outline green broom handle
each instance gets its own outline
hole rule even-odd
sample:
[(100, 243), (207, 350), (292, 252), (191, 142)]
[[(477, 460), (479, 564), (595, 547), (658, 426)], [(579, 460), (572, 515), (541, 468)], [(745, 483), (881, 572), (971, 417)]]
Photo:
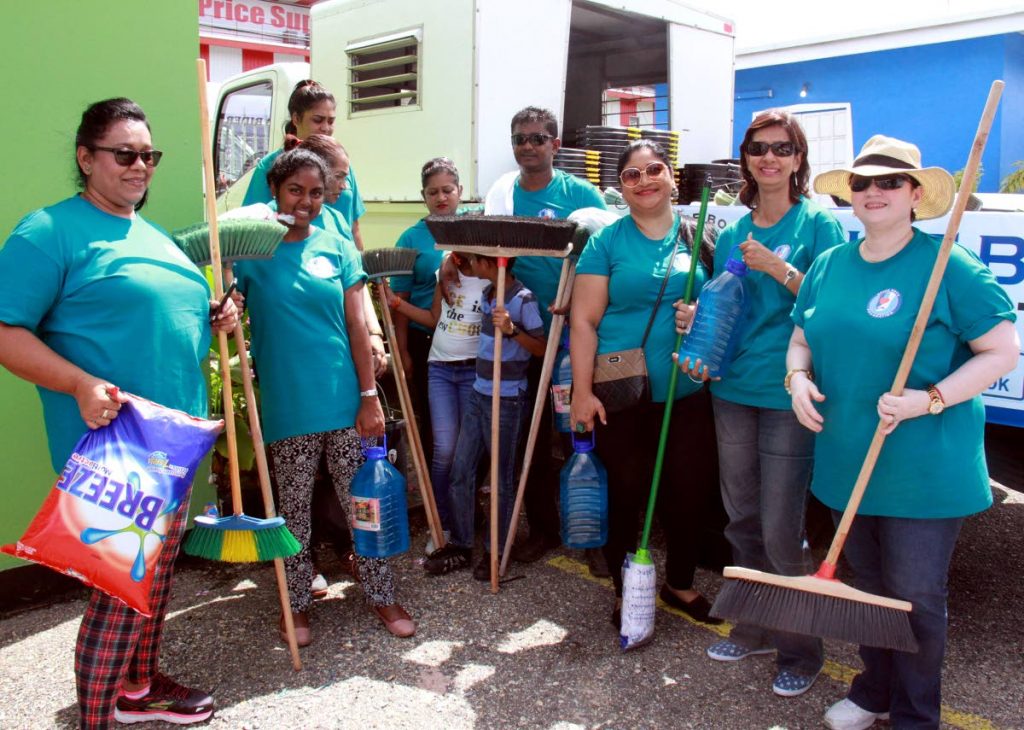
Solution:
[[(673, 362), (668, 389), (668, 395), (664, 411), (656, 458), (642, 536), (639, 549), (643, 552), (647, 549), (662, 469), (678, 376), (678, 366)], [(711, 185), (710, 180), (706, 177), (701, 196), (701, 203), (691, 251), (690, 270), (684, 296), (684, 303), (689, 304), (692, 297), (696, 267), (706, 219)], [(674, 351), (679, 352), (683, 335), (679, 333), (676, 340)]]

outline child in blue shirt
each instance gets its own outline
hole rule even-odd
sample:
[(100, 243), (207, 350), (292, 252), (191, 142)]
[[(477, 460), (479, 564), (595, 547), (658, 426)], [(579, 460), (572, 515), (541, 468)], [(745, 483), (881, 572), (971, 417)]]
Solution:
[[(520, 432), (527, 413), (527, 373), (530, 357), (543, 355), (546, 345), (543, 322), (536, 298), (511, 272), (512, 258), (505, 272), (505, 294), (503, 303), (495, 302), (499, 270), (496, 258), (479, 255), (469, 255), (473, 276), (492, 282), (484, 291), (482, 305), (483, 316), (476, 361), (476, 377), (471, 400), (460, 431), (450, 480), (451, 538), (447, 545), (431, 554), (424, 563), (424, 569), (431, 574), (440, 575), (469, 566), (474, 538), (474, 517), (478, 467), (485, 450), (499, 460), (499, 539), (503, 545), (510, 522), (514, 499), (515, 461)], [(493, 388), (494, 347), (496, 329), (502, 332), (499, 429), (499, 449), (496, 457), (491, 442), (491, 408)], [(486, 552), (474, 570), (474, 577), (481, 580), (489, 579), (490, 557)]]

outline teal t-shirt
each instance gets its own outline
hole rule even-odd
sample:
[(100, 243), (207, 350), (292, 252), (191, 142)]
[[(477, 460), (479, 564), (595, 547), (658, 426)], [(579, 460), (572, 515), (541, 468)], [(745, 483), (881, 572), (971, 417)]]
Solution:
[[(255, 169), (243, 201), (244, 206), (259, 203), (270, 203), (273, 198), (266, 176), (276, 159), (284, 150), (278, 150), (269, 154), (260, 160)], [(346, 181), (346, 188), (341, 193), (337, 201), (332, 204), (325, 204), (341, 213), (345, 218), (350, 227), (364, 214), (366, 209), (361, 197), (354, 169), (351, 165)]]
[[(513, 211), (516, 216), (524, 216), (563, 219), (580, 208), (593, 207), (605, 209), (606, 205), (600, 192), (590, 183), (578, 177), (555, 169), (552, 181), (542, 190), (530, 192), (522, 190), (517, 180), (513, 192)], [(539, 256), (522, 256), (517, 258), (514, 267), (515, 275), (537, 298), (546, 331), (550, 328), (551, 315), (548, 309), (556, 297), (562, 262), (559, 258)]]
[[(783, 386), (786, 370), (785, 357), (793, 327), (790, 315), (795, 298), (786, 288), (765, 272), (750, 270), (743, 280), (745, 294), (749, 303), (741, 337), (731, 365), (720, 381), (711, 383), (712, 393), (719, 398), (748, 406), (787, 410), (791, 407), (791, 401)], [(729, 225), (718, 237), (715, 258), (715, 272), (723, 272), (729, 257), (741, 259), (740, 250), (732, 250), (747, 239), (748, 234), (803, 273), (820, 254), (845, 240), (844, 231), (832, 213), (804, 197), (773, 226), (765, 228), (754, 225), (751, 213)]]
[[(208, 408), (204, 368), (210, 342), (209, 291), (205, 278), (163, 231), (136, 214), (132, 220), (105, 213), (78, 195), (23, 217), (0, 252), (0, 322), (30, 330), (51, 349), (93, 376), (107, 380), (125, 391), (198, 417), (206, 417)], [(58, 472), (86, 429), (74, 397), (39, 387), (52, 463)]]
[[(608, 305), (598, 327), (598, 354), (639, 347), (672, 255), (680, 223), (678, 216), (668, 236), (659, 241), (648, 239), (636, 226), (631, 216), (626, 216), (593, 235), (582, 252), (577, 267), (577, 273), (608, 277)], [(685, 241), (680, 241), (663, 297), (656, 314), (644, 349), (653, 402), (667, 401), (670, 375), (675, 366), (671, 358), (676, 339), (673, 303), (684, 296), (690, 265), (690, 250)], [(700, 390), (701, 385), (681, 374), (677, 379), (676, 400)], [(702, 263), (697, 265), (692, 296), (697, 297), (709, 274)]]
[[(444, 252), (435, 249), (435, 241), (424, 220), (420, 220), (413, 226), (404, 231), (396, 243), (396, 248), (415, 249), (418, 253), (411, 276), (397, 276), (391, 278), (391, 288), (398, 293), (410, 293), (410, 303), (422, 309), (430, 310), (432, 305), (437, 282), (436, 272), (440, 265)], [(426, 331), (431, 331), (411, 321), (410, 326)]]
[[(868, 263), (859, 254), (859, 241), (832, 248), (815, 261), (802, 284), (791, 318), (803, 329), (811, 349), (815, 381), (827, 400), (815, 405), (824, 418), (824, 430), (816, 436), (812, 491), (823, 503), (836, 510), (844, 509), (878, 422), (876, 404), (880, 395), (889, 391), (911, 331), (940, 242), (917, 230), (911, 240), (899, 253), (884, 262)], [(984, 409), (980, 396), (948, 408), (938, 416), (926, 415), (902, 422), (886, 439), (859, 511), (864, 514), (908, 518), (949, 518), (972, 514), (987, 508), (992, 502), (984, 451)], [(972, 356), (967, 342), (983, 335), (1003, 320), (1016, 320), (1012, 303), (993, 275), (972, 252), (955, 244), (906, 387), (921, 390), (949, 375)]]
[(265, 439), (271, 442), (295, 436), (353, 427), (360, 402), (358, 378), (352, 358), (345, 317), (344, 292), (367, 279), (354, 248), (335, 235), (314, 227), (305, 241), (280, 243), (272, 259), (239, 261), (234, 267), (240, 290), (244, 293), (251, 320), (252, 348), (260, 383), (261, 409)]

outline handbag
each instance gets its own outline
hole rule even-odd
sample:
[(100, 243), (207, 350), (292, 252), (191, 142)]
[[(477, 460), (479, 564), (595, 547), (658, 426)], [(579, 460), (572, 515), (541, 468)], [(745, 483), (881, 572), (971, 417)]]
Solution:
[(644, 349), (673, 268), (684, 226), (681, 221), (671, 257), (656, 300), (639, 347), (596, 355), (593, 375), (592, 392), (601, 401), (607, 413), (615, 413), (629, 408), (650, 399), (650, 387)]

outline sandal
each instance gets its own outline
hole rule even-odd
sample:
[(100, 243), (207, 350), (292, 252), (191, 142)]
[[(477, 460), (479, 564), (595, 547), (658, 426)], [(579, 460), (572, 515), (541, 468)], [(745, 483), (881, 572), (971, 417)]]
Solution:
[(407, 638), (413, 636), (416, 630), (416, 626), (410, 615), (398, 603), (384, 606), (374, 606), (373, 610), (391, 634), (400, 638)]

